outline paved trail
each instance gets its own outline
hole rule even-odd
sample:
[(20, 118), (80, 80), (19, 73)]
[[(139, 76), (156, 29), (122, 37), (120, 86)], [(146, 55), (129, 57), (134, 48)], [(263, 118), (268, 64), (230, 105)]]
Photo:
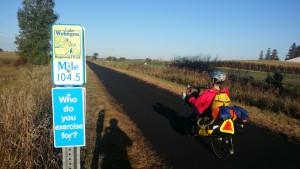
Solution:
[(219, 159), (214, 155), (207, 139), (197, 140), (188, 138), (184, 135), (185, 131), (184, 124), (189, 111), (189, 107), (184, 107), (181, 103), (179, 96), (145, 83), (141, 81), (107, 68), (102, 67), (91, 62), (87, 62), (90, 67), (97, 75), (102, 82), (107, 87), (108, 91), (116, 100), (120, 104), (124, 110), (138, 126), (146, 138), (153, 146), (164, 158), (167, 163), (175, 169), (203, 169), (214, 168), (224, 169), (228, 168), (245, 169), (261, 168), (268, 169), (287, 169), (300, 168), (300, 145), (288, 142), (282, 138), (274, 135), (265, 130), (249, 124), (246, 126), (244, 136), (234, 136), (235, 150), (235, 154), (227, 159)]

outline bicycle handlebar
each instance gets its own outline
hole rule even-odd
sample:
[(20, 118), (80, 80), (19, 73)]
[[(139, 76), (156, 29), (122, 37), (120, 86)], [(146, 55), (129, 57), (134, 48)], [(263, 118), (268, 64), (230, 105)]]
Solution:
[(194, 86), (190, 84), (188, 84), (187, 89), (188, 93), (191, 93), (192, 91), (192, 89), (198, 90), (196, 91), (199, 93), (201, 89), (208, 89), (208, 87), (206, 86)]
[(195, 86), (188, 84), (187, 88), (192, 89), (198, 89), (196, 90), (204, 89), (208, 89), (208, 87), (206, 86)]

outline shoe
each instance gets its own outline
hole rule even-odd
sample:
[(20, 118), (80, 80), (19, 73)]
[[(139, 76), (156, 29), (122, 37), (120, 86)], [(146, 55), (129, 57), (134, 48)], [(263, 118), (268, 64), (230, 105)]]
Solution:
[(234, 148), (233, 145), (230, 149), (229, 147), (229, 152), (231, 155), (234, 154)]

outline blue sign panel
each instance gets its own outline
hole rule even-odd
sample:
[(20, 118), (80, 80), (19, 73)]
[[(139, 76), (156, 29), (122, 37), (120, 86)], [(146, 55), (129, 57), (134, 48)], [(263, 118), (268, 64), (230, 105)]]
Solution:
[(54, 147), (68, 147), (85, 146), (85, 88), (81, 87), (62, 88), (52, 88), (53, 119), (54, 141)]

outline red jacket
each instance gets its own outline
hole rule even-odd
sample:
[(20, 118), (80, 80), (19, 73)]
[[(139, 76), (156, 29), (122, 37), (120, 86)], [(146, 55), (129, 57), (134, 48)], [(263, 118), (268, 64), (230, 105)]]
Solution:
[[(200, 96), (196, 98), (194, 97), (189, 98), (189, 102), (194, 106), (197, 108), (199, 114), (202, 114), (211, 104), (216, 94), (220, 92), (220, 91), (214, 88), (213, 88), (205, 90)], [(228, 88), (222, 88), (222, 91), (226, 93), (229, 97), (229, 93)]]

